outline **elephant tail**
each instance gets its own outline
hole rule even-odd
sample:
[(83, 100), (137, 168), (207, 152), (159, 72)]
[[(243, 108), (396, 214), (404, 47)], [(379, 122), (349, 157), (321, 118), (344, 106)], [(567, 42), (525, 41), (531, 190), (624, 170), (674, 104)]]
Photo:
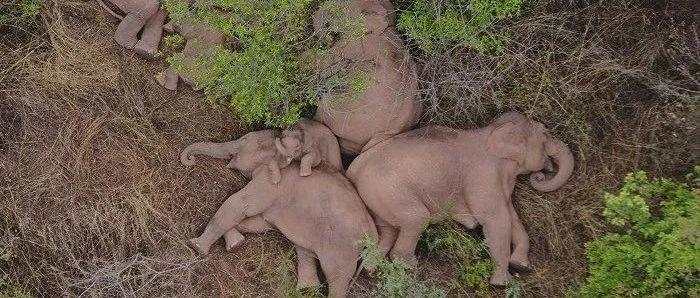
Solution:
[(106, 11), (111, 15), (121, 20), (123, 20), (125, 13), (114, 4), (108, 0), (97, 0), (98, 4)]

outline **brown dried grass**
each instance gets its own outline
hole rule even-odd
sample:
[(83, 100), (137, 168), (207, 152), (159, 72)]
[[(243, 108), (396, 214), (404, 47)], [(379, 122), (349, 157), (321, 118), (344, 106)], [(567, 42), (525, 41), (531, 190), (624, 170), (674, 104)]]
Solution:
[[(209, 257), (197, 257), (184, 242), (199, 231), (227, 195), (244, 186), (245, 180), (213, 160), (189, 170), (178, 164), (177, 156), (182, 147), (197, 140), (228, 140), (248, 132), (227, 112), (207, 106), (200, 95), (186, 88), (177, 93), (165, 92), (151, 77), (166, 66), (160, 61), (148, 63), (117, 47), (111, 39), (115, 24), (94, 2), (50, 0), (41, 15), (41, 26), (32, 32), (0, 31), (0, 199), (0, 246), (10, 255), (7, 261), (0, 260), (0, 274), (37, 295), (141, 296), (184, 295), (276, 296), (289, 294), (291, 245), (278, 234), (251, 235), (245, 245), (231, 253), (222, 253), (219, 245)], [(532, 258), (537, 271), (521, 278), (526, 296), (561, 296), (585, 275), (584, 243), (607, 230), (600, 219), (601, 193), (617, 186), (625, 173), (640, 168), (660, 176), (681, 176), (694, 162), (694, 105), (697, 97), (698, 41), (691, 1), (670, 1), (663, 7), (594, 4), (578, 6), (554, 1), (532, 2), (524, 15), (503, 27), (514, 35), (503, 56), (491, 57), (459, 49), (449, 53), (430, 55), (417, 54), (427, 110), (424, 122), (463, 127), (482, 125), (503, 110), (517, 109), (543, 122), (574, 149), (578, 162), (574, 178), (563, 190), (547, 194), (539, 193), (520, 182), (513, 197), (531, 238)], [(448, 265), (424, 255), (420, 272), (426, 278), (445, 278), (451, 275)], [(354, 295), (363, 296), (371, 291), (372, 285), (364, 276), (351, 288)]]

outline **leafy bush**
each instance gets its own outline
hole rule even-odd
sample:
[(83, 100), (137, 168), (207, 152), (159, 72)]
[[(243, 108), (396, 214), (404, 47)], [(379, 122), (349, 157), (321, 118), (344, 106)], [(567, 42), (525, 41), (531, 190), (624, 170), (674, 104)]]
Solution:
[[(610, 233), (587, 244), (587, 256), (590, 274), (585, 283), (579, 290), (579, 294), (586, 297), (611, 296), (684, 296), (697, 297), (700, 293), (700, 215), (698, 208), (697, 189), (691, 190), (688, 185), (665, 179), (652, 180), (648, 178), (645, 172), (638, 172), (627, 175), (624, 184), (618, 194), (606, 194), (604, 215), (607, 222), (617, 229), (617, 233)], [(696, 179), (700, 173), (700, 167), (696, 167), (695, 174)]]
[(431, 0), (414, 0), (408, 9), (400, 13), (397, 23), (398, 28), (403, 31), (423, 50), (427, 52), (442, 51), (457, 44), (464, 44), (480, 52), (500, 52), (507, 35), (490, 31), (496, 22), (509, 17), (519, 12), (523, 0), (447, 0), (443, 1)]
[(175, 56), (168, 61), (180, 72), (192, 74), (196, 84), (203, 89), (209, 101), (229, 106), (247, 123), (264, 122), (268, 125), (279, 127), (291, 125), (297, 121), (303, 109), (314, 101), (305, 81), (310, 77), (310, 71), (303, 67), (310, 64), (304, 61), (302, 54), (314, 45), (305, 40), (308, 36), (307, 27), (310, 23), (310, 9), (314, 0), (272, 0), (260, 1), (238, 0), (221, 0), (199, 1), (192, 11), (180, 0), (165, 0), (164, 5), (174, 19), (204, 23), (220, 30), (229, 37), (238, 41), (240, 49), (234, 50), (222, 47), (209, 56), (198, 60), (191, 69), (183, 69), (184, 63), (180, 63), (181, 56)]
[(480, 295), (485, 296), (489, 294), (489, 286), (488, 279), (494, 267), (494, 263), (489, 256), (488, 249), (483, 240), (479, 240), (474, 238), (468, 234), (461, 232), (452, 221), (429, 225), (421, 236), (419, 243), (419, 248), (429, 253), (437, 254), (446, 259), (451, 260), (456, 267), (458, 286), (465, 286), (473, 289)]
[(400, 261), (389, 261), (379, 249), (375, 240), (368, 237), (362, 238), (361, 245), (364, 247), (362, 253), (363, 264), (365, 268), (374, 268), (374, 275), (378, 280), (377, 286), (379, 291), (376, 294), (382, 297), (445, 297), (444, 292), (436, 287), (430, 286), (418, 281), (407, 265)]
[(35, 22), (43, 4), (43, 0), (12, 0), (8, 1), (3, 1), (0, 5), (0, 27), (7, 26), (14, 26), (19, 27), (31, 24), (31, 23)]

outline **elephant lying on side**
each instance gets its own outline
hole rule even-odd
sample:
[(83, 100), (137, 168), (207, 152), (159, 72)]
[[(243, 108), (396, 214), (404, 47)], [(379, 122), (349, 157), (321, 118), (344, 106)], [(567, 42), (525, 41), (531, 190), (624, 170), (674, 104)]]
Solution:
[[(160, 8), (160, 4), (158, 0), (98, 0), (98, 2), (107, 12), (121, 20), (115, 35), (115, 41), (121, 46), (127, 49), (133, 49), (139, 54), (148, 58), (154, 58), (157, 52), (163, 33), (163, 24), (166, 18), (165, 12)], [(139, 40), (139, 32), (142, 31), (141, 35)]]
[[(404, 260), (411, 264), (416, 264), (414, 252), (420, 233), (431, 215), (448, 214), (468, 228), (473, 228), (478, 224), (482, 225), (490, 253), (496, 264), (495, 270), (490, 280), (493, 284), (501, 285), (510, 281), (509, 264), (517, 269), (526, 269), (530, 267), (528, 256), (528, 236), (513, 206), (511, 198), (517, 175), (533, 172), (530, 176), (530, 183), (536, 189), (542, 191), (552, 191), (562, 186), (572, 174), (574, 161), (572, 154), (565, 144), (549, 135), (541, 123), (531, 121), (517, 113), (506, 113), (485, 128), (466, 131), (434, 126), (414, 130), (394, 137), (361, 154), (350, 166), (347, 173), (363, 200), (374, 215), (380, 235), (380, 248), (385, 252), (391, 251), (391, 258)], [(543, 169), (553, 170), (549, 157), (558, 165), (558, 172), (550, 179), (546, 179)]]
[[(357, 242), (366, 236), (376, 239), (377, 233), (372, 219), (351, 183), (341, 173), (323, 166), (317, 167), (312, 175), (305, 177), (300, 176), (298, 163), (284, 164), (275, 147), (275, 131), (267, 130), (247, 134), (238, 140), (224, 144), (231, 160), (229, 165), (252, 179), (244, 188), (227, 199), (214, 216), (200, 236), (189, 241), (199, 253), (205, 254), (217, 239), (224, 236), (230, 249), (229, 242), (236, 241), (240, 231), (247, 232), (260, 232), (274, 227), (296, 245), (299, 259), (299, 286), (305, 286), (317, 283), (313, 258), (317, 257), (329, 283), (330, 295), (334, 297), (343, 297), (357, 266), (361, 248)], [(275, 184), (269, 162), (279, 162), (280, 181)], [(185, 156), (194, 152), (188, 149), (182, 160), (191, 161)]]
[[(422, 107), (418, 99), (418, 88), (416, 67), (393, 25), (393, 7), (389, 0), (331, 0), (314, 14), (314, 30), (320, 35), (328, 35), (332, 39), (339, 38), (332, 45), (327, 54), (319, 56), (316, 65), (317, 71), (327, 85), (320, 92), (315, 120), (324, 123), (340, 138), (340, 145), (344, 152), (355, 155), (383, 140), (411, 129), (418, 121), (422, 113)], [(351, 87), (349, 82), (361, 82), (364, 87), (359, 89)], [(362, 28), (354, 30), (346, 27), (358, 22)], [(337, 81), (346, 82), (336, 87)]]

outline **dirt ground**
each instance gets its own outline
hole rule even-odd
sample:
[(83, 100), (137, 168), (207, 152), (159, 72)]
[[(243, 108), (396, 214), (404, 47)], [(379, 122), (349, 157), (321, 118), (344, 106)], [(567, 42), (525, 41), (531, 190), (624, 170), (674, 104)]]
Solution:
[[(166, 67), (163, 61), (145, 61), (118, 47), (111, 38), (117, 22), (102, 11), (94, 1), (48, 0), (37, 28), (27, 31), (11, 28), (0, 29), (0, 249), (0, 270), (14, 283), (32, 294), (43, 296), (68, 295), (168, 296), (173, 295), (280, 296), (294, 286), (292, 245), (276, 232), (249, 236), (243, 246), (227, 254), (219, 244), (207, 257), (198, 257), (185, 242), (198, 233), (225, 198), (246, 184), (239, 173), (225, 169), (220, 161), (208, 160), (188, 170), (178, 162), (178, 153), (188, 144), (202, 140), (227, 141), (258, 128), (241, 125), (230, 112), (204, 103), (203, 96), (187, 87), (176, 93), (158, 87), (152, 76)], [(516, 109), (540, 121), (571, 146), (578, 161), (573, 178), (563, 189), (547, 194), (534, 191), (522, 179), (513, 197), (529, 234), (534, 272), (519, 278), (526, 296), (561, 296), (581, 282), (586, 275), (585, 242), (607, 232), (600, 215), (603, 192), (614, 190), (627, 172), (642, 168), (655, 176), (682, 177), (695, 164), (698, 81), (699, 42), (693, 1), (659, 1), (633, 5), (599, 4), (582, 1), (532, 1), (523, 14), (503, 27), (512, 32), (512, 40), (501, 57), (491, 57), (459, 49), (439, 56), (416, 53), (427, 112), (423, 123), (439, 123), (461, 128), (482, 125), (502, 111)], [(422, 255), (419, 272), (424, 279), (438, 281), (452, 274), (448, 266), (432, 256)], [(365, 296), (372, 290), (371, 281), (363, 272), (351, 289), (352, 295)], [(474, 296), (460, 291), (453, 296)], [(494, 289), (493, 296), (502, 295), (502, 290)]]

